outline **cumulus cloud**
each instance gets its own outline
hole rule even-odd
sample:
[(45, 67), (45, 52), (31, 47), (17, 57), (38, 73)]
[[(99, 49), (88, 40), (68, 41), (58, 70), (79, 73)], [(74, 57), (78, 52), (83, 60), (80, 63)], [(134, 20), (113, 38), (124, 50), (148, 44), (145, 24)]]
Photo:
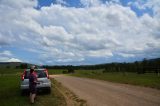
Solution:
[(56, 3), (59, 4), (64, 5), (68, 5), (66, 1), (64, 0), (56, 0)]
[(0, 56), (3, 57), (7, 57), (12, 56), (12, 53), (9, 51), (5, 50), (5, 51), (0, 52)]
[[(93, 58), (105, 58), (112, 57), (118, 55), (126, 58), (131, 57), (159, 57), (158, 51), (160, 50), (160, 17), (156, 13), (152, 16), (145, 14), (138, 18), (136, 14), (130, 7), (125, 7), (119, 4), (119, 0), (115, 0), (111, 2), (102, 3), (100, 0), (81, 0), (81, 4), (88, 8), (78, 8), (62, 6), (63, 0), (56, 0), (61, 4), (53, 4), (49, 7), (42, 7), (39, 11), (34, 8), (36, 1), (25, 0), (18, 0), (14, 2), (9, 0), (0, 0), (0, 15), (1, 13), (0, 22), (0, 47), (6, 47), (3, 45), (9, 45), (13, 47), (27, 50), (30, 52), (37, 53), (37, 61), (52, 63), (57, 62), (85, 62), (86, 57)], [(16, 60), (15, 58), (10, 60)]]
[(15, 58), (11, 58), (6, 61), (8, 62), (23, 62), (20, 60)]
[(102, 3), (102, 1), (100, 0), (80, 0), (81, 4), (86, 7), (97, 6), (101, 5)]
[(160, 12), (159, 14), (160, 8), (160, 1), (158, 0), (151, 0), (153, 1), (149, 0), (137, 0), (135, 1), (129, 2), (128, 5), (132, 5), (138, 8), (139, 9), (143, 9), (143, 10), (147, 9), (147, 8), (152, 10), (154, 14), (155, 17), (156, 15), (160, 16)]
[(23, 62), (19, 59), (15, 58), (13, 58), (13, 55), (10, 51), (6, 50), (1, 52), (0, 53), (0, 62)]

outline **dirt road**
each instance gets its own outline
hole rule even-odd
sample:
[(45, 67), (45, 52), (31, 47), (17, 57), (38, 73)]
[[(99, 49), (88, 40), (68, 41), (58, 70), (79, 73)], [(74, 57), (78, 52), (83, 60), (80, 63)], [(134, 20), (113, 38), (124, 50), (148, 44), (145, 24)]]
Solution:
[(78, 96), (83, 99), (87, 100), (88, 105), (91, 106), (160, 106), (160, 90), (153, 89), (149, 88), (142, 87), (129, 85), (125, 84), (113, 83), (105, 81), (96, 80), (92, 79), (82, 78), (68, 76), (60, 75), (53, 75), (55, 76), (51, 76), (75, 93)]

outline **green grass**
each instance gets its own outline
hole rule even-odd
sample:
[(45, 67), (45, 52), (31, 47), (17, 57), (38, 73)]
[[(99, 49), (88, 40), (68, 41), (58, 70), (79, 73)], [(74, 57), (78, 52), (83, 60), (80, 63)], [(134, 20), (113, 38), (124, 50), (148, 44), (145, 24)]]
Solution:
[[(22, 74), (24, 70), (25, 69), (21, 69), (9, 68), (0, 68), (0, 75), (11, 74)], [(68, 71), (64, 69), (48, 69), (49, 74), (62, 74), (63, 72), (64, 71)]]
[(68, 71), (64, 69), (48, 69), (49, 74), (62, 74), (63, 72), (64, 71)]
[(9, 68), (0, 68), (0, 73), (1, 75), (6, 74), (18, 74), (23, 73), (24, 70), (22, 69)]
[[(22, 74), (24, 70), (25, 69), (21, 69), (9, 68), (0, 68), (0, 73), (1, 75), (6, 74)], [(68, 71), (64, 69), (48, 69), (49, 74), (62, 74), (63, 72), (64, 71)]]
[[(28, 95), (22, 96), (21, 97), (20, 86), (20, 70), (7, 70), (7, 71), (0, 74), (0, 106), (30, 106), (29, 97)], [(65, 98), (63, 96), (54, 86), (52, 86), (52, 90), (51, 94), (40, 94), (37, 96), (37, 100), (34, 105), (35, 106), (66, 106)], [(53, 84), (53, 79), (52, 82)]]
[(102, 70), (75, 70), (77, 71), (73, 74), (71, 74), (72, 76), (83, 77), (91, 78), (96, 79), (104, 80), (114, 82), (123, 83), (137, 85), (149, 87), (160, 89), (160, 76), (157, 76), (157, 74), (149, 73), (144, 74), (130, 73), (125, 73), (125, 76), (124, 73), (116, 72), (114, 72), (102, 73)]

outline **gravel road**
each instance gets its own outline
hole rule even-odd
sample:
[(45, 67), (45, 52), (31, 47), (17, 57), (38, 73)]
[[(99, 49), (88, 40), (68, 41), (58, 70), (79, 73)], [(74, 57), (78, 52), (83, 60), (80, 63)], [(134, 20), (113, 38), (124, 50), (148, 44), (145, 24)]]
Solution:
[(160, 106), (160, 90), (158, 90), (150, 88), (136, 86), (125, 84), (114, 83), (110, 82), (97, 80), (85, 78), (81, 78), (69, 76), (61, 75), (52, 75), (51, 77), (56, 79), (56, 80), (60, 82), (66, 87), (75, 93), (76, 95), (85, 100), (87, 100), (87, 104), (90, 106)]

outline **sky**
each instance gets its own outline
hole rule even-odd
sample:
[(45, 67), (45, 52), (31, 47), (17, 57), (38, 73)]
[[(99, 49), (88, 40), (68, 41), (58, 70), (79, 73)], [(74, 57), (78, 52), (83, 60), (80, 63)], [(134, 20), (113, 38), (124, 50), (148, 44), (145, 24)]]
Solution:
[(115, 62), (130, 62), (142, 60), (145, 58), (147, 59), (158, 58), (160, 57), (160, 0), (0, 0), (0, 62), (24, 62), (36, 64), (41, 65), (78, 65), (95, 64)]

